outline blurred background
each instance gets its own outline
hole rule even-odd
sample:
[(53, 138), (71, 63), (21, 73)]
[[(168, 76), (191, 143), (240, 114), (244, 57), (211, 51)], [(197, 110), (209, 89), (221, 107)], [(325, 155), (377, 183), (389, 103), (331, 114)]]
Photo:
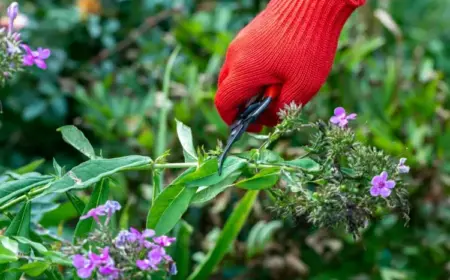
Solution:
[[(195, 144), (213, 150), (218, 140), (225, 140), (229, 131), (213, 108), (216, 80), (228, 45), (238, 31), (267, 4), (265, 0), (31, 0), (19, 2), (23, 18), (22, 38), (31, 45), (47, 47), (52, 50), (47, 72), (36, 69), (21, 75), (0, 90), (2, 109), (0, 116), (0, 173), (32, 163), (41, 172), (52, 172), (52, 159), (69, 168), (86, 159), (65, 143), (56, 129), (64, 124), (74, 124), (84, 131), (99, 153), (106, 157), (140, 154), (156, 157), (167, 149), (171, 149), (170, 162), (183, 162), (181, 147), (176, 138), (175, 117), (193, 129)], [(359, 242), (343, 232), (315, 228), (303, 221), (298, 224), (279, 220), (268, 210), (264, 198), (255, 208), (236, 245), (232, 248), (213, 279), (450, 279), (450, 95), (447, 81), (450, 76), (450, 5), (449, 0), (368, 0), (367, 5), (357, 11), (345, 26), (332, 72), (326, 84), (305, 110), (308, 120), (328, 119), (336, 106), (344, 106), (348, 111), (358, 113), (357, 134), (360, 140), (374, 145), (397, 157), (406, 157), (412, 169), (410, 180), (411, 221), (405, 226), (402, 217), (394, 213), (372, 222)], [(230, 189), (210, 203), (190, 209), (184, 218), (193, 226), (190, 260), (193, 267), (214, 243), (235, 201), (242, 195), (239, 191)], [(129, 173), (115, 179), (114, 198), (127, 205), (120, 220), (121, 225), (143, 227), (151, 197), (151, 174)], [(68, 202), (59, 199), (57, 206), (40, 209), (39, 223), (65, 235), (73, 231), (73, 220), (78, 215)], [(296, 146), (307, 142), (307, 135), (299, 135), (280, 140), (275, 150), (290, 158), (298, 153)], [(171, 54), (178, 45), (181, 49), (174, 62), (169, 87), (164, 87), (164, 72)], [(257, 143), (248, 137), (237, 145), (238, 149), (248, 149)], [(4, 12), (10, 1), (1, 0), (0, 10)], [(166, 171), (166, 180), (172, 180), (176, 174)], [(157, 137), (166, 122), (169, 127)]]

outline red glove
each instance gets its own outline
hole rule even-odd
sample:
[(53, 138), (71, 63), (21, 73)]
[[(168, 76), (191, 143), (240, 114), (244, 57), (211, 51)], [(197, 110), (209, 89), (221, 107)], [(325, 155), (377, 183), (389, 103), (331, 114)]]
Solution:
[(325, 81), (330, 71), (335, 55), (339, 36), (345, 23), (354, 10), (365, 3), (365, 0), (272, 0), (265, 9), (258, 15), (241, 31), (230, 45), (218, 81), (218, 90), (215, 100), (215, 104), (222, 119), (229, 125), (235, 120), (240, 108), (246, 104), (253, 96), (261, 94), (266, 86), (277, 84), (282, 86), (280, 95), (263, 114), (248, 131), (259, 132), (263, 125), (270, 126), (276, 125), (279, 121), (276, 113), (287, 104), (293, 102), (305, 105), (319, 90)]

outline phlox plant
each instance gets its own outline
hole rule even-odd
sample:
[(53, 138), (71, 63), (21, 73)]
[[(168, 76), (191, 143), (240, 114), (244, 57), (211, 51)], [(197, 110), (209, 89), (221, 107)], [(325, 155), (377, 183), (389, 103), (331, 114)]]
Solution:
[[(279, 113), (281, 121), (270, 134), (256, 137), (261, 143), (259, 148), (231, 155), (225, 161), (222, 174), (218, 174), (218, 157), (222, 151), (221, 144), (212, 150), (196, 149), (190, 128), (176, 120), (178, 137), (184, 152), (185, 162), (166, 162), (169, 151), (154, 159), (141, 155), (132, 155), (115, 158), (104, 158), (97, 154), (84, 134), (74, 126), (65, 126), (58, 129), (66, 142), (85, 155), (89, 159), (66, 172), (54, 159), (55, 175), (45, 175), (34, 172), (12, 175), (0, 183), (0, 211), (11, 220), (0, 240), (0, 273), (19, 279), (23, 273), (33, 278), (43, 274), (48, 279), (72, 279), (76, 277), (84, 279), (209, 279), (239, 233), (260, 193), (264, 192), (275, 219), (281, 217), (295, 221), (303, 217), (316, 226), (343, 229), (355, 238), (360, 236), (371, 220), (392, 211), (400, 211), (407, 221), (409, 211), (407, 186), (403, 180), (409, 171), (405, 158), (395, 159), (381, 151), (357, 141), (351, 126), (357, 115), (348, 113), (342, 108), (336, 108), (329, 121), (306, 122), (300, 106), (291, 104)], [(202, 205), (232, 186), (246, 191), (229, 217), (214, 246), (200, 263), (192, 271), (183, 259), (171, 254), (173, 246), (188, 251), (185, 235), (192, 229), (182, 217), (191, 204)], [(128, 171), (153, 172), (153, 196), (144, 229), (120, 228), (113, 217), (122, 210), (119, 202), (109, 200), (109, 181), (113, 174)], [(50, 196), (59, 197), (64, 194), (80, 215), (71, 240), (56, 236), (34, 222), (32, 206), (35, 201)], [(296, 158), (285, 159), (270, 149), (278, 139), (299, 131), (306, 131), (311, 134), (309, 143), (303, 147), (304, 153)], [(180, 169), (184, 170), (174, 181), (162, 187), (164, 169)], [(93, 187), (89, 201), (83, 201), (76, 192)]]
[(24, 70), (24, 67), (35, 66), (42, 69), (46, 69), (47, 67), (45, 60), (49, 58), (51, 51), (48, 49), (40, 47), (34, 50), (22, 41), (20, 32), (15, 29), (14, 23), (19, 14), (19, 5), (17, 2), (13, 2), (7, 7), (8, 27), (0, 27), (0, 83), (3, 84), (9, 79), (13, 78), (15, 74)]

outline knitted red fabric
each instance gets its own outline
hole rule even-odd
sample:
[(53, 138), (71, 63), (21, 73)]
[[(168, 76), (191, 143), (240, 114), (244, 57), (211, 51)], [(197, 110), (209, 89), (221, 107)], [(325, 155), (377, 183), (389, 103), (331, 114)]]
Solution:
[(325, 81), (330, 71), (335, 55), (339, 36), (345, 23), (354, 10), (365, 3), (365, 0), (272, 0), (265, 9), (252, 20), (237, 36), (230, 45), (218, 81), (218, 91), (215, 98), (215, 104), (220, 115), (229, 126), (235, 119), (240, 107), (244, 106), (251, 97), (260, 94), (266, 86), (280, 83), (282, 87), (280, 95), (249, 130), (255, 132), (261, 131), (262, 125), (275, 126), (279, 121), (276, 113), (285, 105), (293, 101), (297, 104), (306, 104), (319, 90)]

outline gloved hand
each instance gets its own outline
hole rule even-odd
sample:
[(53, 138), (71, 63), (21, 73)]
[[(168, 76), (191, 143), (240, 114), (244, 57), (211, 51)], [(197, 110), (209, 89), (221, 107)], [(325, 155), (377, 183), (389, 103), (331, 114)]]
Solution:
[(229, 46), (224, 64), (219, 75), (218, 86), (218, 91), (215, 98), (215, 104), (221, 117), (228, 125), (232, 124), (241, 108), (253, 97), (262, 93), (265, 87), (275, 84), (281, 84), (281, 94), (248, 130), (254, 132), (259, 132), (263, 126), (275, 126), (279, 121), (277, 113), (284, 105), (293, 102), (305, 105), (319, 90), (329, 74), (336, 52), (338, 40), (342, 29), (346, 21), (356, 8), (364, 4), (366, 0), (272, 0), (265, 9), (259, 14), (241, 31)]

